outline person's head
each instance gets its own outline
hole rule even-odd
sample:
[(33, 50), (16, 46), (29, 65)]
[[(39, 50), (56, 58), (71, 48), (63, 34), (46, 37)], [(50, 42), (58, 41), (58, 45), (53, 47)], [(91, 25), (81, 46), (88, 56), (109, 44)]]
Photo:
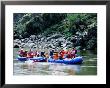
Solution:
[(54, 52), (54, 49), (52, 49), (52, 52)]
[(25, 50), (25, 54), (26, 53), (29, 51)]
[(63, 47), (65, 48), (62, 50), (67, 51), (67, 47)]
[(24, 51), (22, 48), (20, 51)]

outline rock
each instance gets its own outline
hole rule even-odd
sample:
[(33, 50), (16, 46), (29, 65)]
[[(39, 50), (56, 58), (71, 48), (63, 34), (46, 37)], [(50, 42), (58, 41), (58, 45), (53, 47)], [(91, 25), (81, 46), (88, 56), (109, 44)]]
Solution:
[(35, 39), (37, 37), (35, 35), (31, 35), (30, 38)]
[(38, 46), (36, 45), (34, 45), (33, 48), (38, 48)]
[(29, 40), (28, 43), (33, 43), (33, 41)]
[(21, 43), (21, 40), (17, 39), (16, 40), (15, 38), (14, 43)]
[(21, 47), (24, 47), (25, 45), (25, 43), (21, 43)]
[(41, 35), (36, 36), (39, 38), (40, 38), (43, 36)]
[(45, 38), (41, 38), (41, 41), (45, 40), (43, 39)]
[(47, 46), (50, 48), (52, 48), (52, 45), (50, 44)]
[(28, 42), (29, 40), (29, 38), (25, 38), (24, 41), (24, 42)]
[(61, 47), (62, 45), (61, 41), (57, 41), (59, 42), (56, 42), (55, 46), (57, 47)]
[(67, 41), (71, 41), (71, 38), (69, 37), (68, 36)]
[(29, 43), (29, 47), (32, 47), (36, 45), (33, 43)]
[(60, 34), (55, 34), (47, 38), (47, 41), (50, 41), (52, 39), (57, 39), (63, 36)]
[(66, 47), (66, 43), (63, 43), (62, 46), (65, 47)]
[(22, 46), (25, 48), (29, 47), (29, 45), (30, 44), (26, 43)]
[(73, 44), (71, 43), (67, 43), (66, 46), (68, 48), (72, 48), (73, 46)]
[(14, 45), (14, 48), (19, 48), (19, 45)]
[(58, 38), (58, 41), (64, 42), (65, 40), (65, 39), (61, 37), (62, 38)]
[(21, 39), (21, 42), (24, 42), (25, 40), (26, 39)]
[(34, 41), (36, 38), (36, 36), (34, 35), (32, 35), (28, 38), (32, 41)]

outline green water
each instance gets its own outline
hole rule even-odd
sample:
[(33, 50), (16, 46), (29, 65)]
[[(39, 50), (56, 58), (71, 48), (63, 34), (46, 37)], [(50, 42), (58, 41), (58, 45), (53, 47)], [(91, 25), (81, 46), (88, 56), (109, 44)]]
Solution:
[(83, 56), (83, 64), (79, 65), (69, 65), (57, 63), (40, 62), (32, 63), (34, 64), (29, 64), (22, 62), (21, 62), (16, 59), (17, 55), (17, 51), (20, 49), (14, 48), (14, 60), (13, 58), (14, 62), (13, 60), (14, 65), (14, 69), (13, 74), (16, 75), (63, 75), (61, 76), (66, 75), (97, 75), (97, 56), (96, 52), (92, 51), (86, 51), (88, 50), (82, 51), (78, 51), (78, 55)]

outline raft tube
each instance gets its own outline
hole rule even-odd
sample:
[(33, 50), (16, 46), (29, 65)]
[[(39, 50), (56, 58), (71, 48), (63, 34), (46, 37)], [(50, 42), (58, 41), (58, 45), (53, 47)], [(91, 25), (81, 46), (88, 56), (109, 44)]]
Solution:
[(17, 60), (24, 62), (22, 61), (27, 61), (29, 59), (25, 57), (21, 57), (19, 56), (18, 55)]
[(58, 60), (60, 59), (56, 60), (55, 60), (51, 58), (48, 59), (48, 62), (57, 63), (58, 63), (71, 64), (71, 65), (74, 64), (82, 64), (83, 60), (82, 57), (78, 57), (74, 58), (69, 60), (69, 59)]
[(33, 57), (35, 58), (30, 58), (30, 60), (33, 60), (35, 62), (46, 62), (47, 61), (46, 58), (42, 57)]
[(46, 59), (42, 57), (36, 57), (32, 58), (22, 57), (18, 56), (17, 59), (20, 61), (24, 61), (33, 60), (35, 62), (46, 62)]

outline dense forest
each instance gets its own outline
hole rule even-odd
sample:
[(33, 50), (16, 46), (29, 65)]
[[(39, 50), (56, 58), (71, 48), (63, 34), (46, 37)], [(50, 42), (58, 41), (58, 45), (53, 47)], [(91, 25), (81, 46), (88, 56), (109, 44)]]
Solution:
[(96, 50), (97, 48), (97, 14), (95, 13), (15, 13), (14, 12), (13, 17), (14, 41), (14, 48), (24, 47), (28, 47), (41, 48), (45, 49), (46, 48), (56, 48), (54, 49), (61, 47), (65, 47), (70, 48), (75, 47), (82, 50), (84, 49), (89, 50)]

